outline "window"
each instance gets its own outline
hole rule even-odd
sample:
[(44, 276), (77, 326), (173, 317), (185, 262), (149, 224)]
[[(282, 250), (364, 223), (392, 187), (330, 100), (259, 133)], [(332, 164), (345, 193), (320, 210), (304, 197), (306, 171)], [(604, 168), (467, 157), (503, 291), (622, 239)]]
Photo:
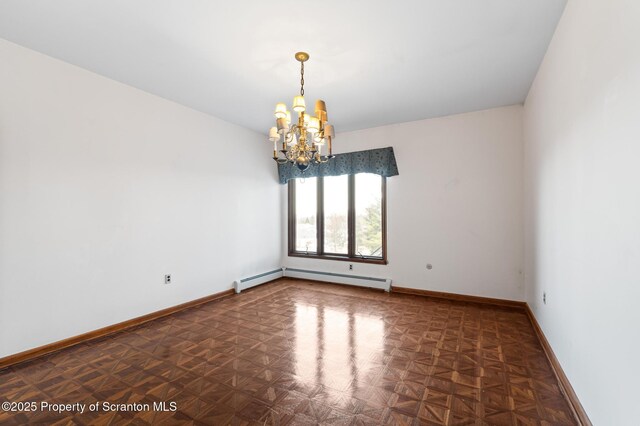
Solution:
[(298, 212), (296, 219), (296, 231), (295, 250), (302, 252), (317, 252), (317, 237), (316, 239), (318, 218), (317, 211), (317, 178), (309, 178), (298, 183), (299, 192), (295, 202), (295, 211)]
[(289, 255), (294, 256), (386, 264), (386, 178), (375, 174), (362, 173), (354, 175), (328, 176), (289, 180)]

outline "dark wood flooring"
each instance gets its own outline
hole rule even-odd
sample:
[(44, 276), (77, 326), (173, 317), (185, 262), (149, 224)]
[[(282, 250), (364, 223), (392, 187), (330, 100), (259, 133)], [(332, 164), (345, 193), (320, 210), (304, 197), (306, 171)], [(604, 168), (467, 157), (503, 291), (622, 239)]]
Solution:
[[(0, 410), (0, 424), (195, 424), (199, 425), (254, 424), (384, 424), (483, 425), (576, 424), (525, 312), (514, 309), (401, 294), (388, 294), (373, 290), (292, 280), (281, 280), (223, 300), (202, 305), (126, 331), (80, 345), (0, 371), (0, 402), (36, 402), (35, 412)], [(84, 414), (75, 406), (65, 413), (42, 410), (41, 404), (86, 403)], [(88, 411), (91, 404), (98, 403), (98, 411)], [(165, 412), (152, 404), (166, 403)]]

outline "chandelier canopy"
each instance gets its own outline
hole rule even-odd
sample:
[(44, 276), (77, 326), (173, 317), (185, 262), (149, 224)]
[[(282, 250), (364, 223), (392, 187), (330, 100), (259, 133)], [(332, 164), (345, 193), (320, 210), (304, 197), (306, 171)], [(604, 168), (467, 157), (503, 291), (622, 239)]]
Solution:
[[(296, 52), (295, 57), (301, 65), (300, 95), (293, 98), (292, 110), (298, 113), (297, 122), (292, 123), (292, 115), (285, 103), (278, 103), (275, 108), (276, 126), (271, 128), (269, 134), (269, 140), (274, 143), (273, 158), (277, 163), (282, 164), (289, 162), (296, 165), (302, 171), (306, 170), (312, 162), (319, 163), (325, 163), (334, 157), (332, 153), (332, 139), (336, 137), (333, 126), (328, 123), (326, 105), (322, 99), (315, 102), (314, 115), (307, 114), (304, 96), (304, 62), (310, 58), (307, 52)], [(322, 152), (326, 143), (328, 152), (325, 156)], [(278, 151), (279, 142), (282, 149)]]

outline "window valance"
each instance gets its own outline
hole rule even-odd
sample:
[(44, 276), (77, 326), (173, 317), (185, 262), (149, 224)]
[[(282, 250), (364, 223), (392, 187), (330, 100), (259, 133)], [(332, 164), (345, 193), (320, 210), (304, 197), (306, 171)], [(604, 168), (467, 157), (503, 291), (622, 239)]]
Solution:
[(290, 163), (282, 164), (278, 164), (278, 168), (279, 180), (281, 184), (286, 184), (290, 179), (315, 177), (320, 176), (336, 176), (348, 174), (367, 173), (377, 174), (384, 177), (394, 176), (399, 174), (393, 149), (392, 147), (374, 149), (340, 154), (336, 154), (334, 158), (326, 163), (319, 164), (313, 163), (303, 173), (294, 165)]

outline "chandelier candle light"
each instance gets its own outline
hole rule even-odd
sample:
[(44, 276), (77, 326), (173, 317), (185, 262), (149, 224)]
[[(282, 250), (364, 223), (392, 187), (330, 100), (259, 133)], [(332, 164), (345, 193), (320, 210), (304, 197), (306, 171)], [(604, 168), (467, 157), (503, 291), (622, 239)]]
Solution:
[[(332, 153), (332, 140), (335, 136), (334, 127), (327, 122), (327, 112), (325, 103), (322, 99), (315, 102), (314, 115), (310, 115), (305, 112), (306, 108), (304, 96), (304, 62), (310, 58), (307, 52), (296, 52), (295, 57), (301, 64), (301, 82), (300, 95), (294, 97), (292, 110), (298, 113), (297, 123), (291, 124), (291, 113), (284, 103), (278, 103), (275, 108), (276, 126), (271, 128), (269, 134), (269, 140), (274, 143), (273, 158), (279, 165), (290, 162), (298, 167), (301, 171), (305, 171), (312, 161), (316, 163), (325, 163), (335, 157)], [(321, 149), (327, 144), (328, 154), (323, 156)], [(284, 156), (279, 156), (278, 145), (281, 141), (283, 147), (279, 152)]]

